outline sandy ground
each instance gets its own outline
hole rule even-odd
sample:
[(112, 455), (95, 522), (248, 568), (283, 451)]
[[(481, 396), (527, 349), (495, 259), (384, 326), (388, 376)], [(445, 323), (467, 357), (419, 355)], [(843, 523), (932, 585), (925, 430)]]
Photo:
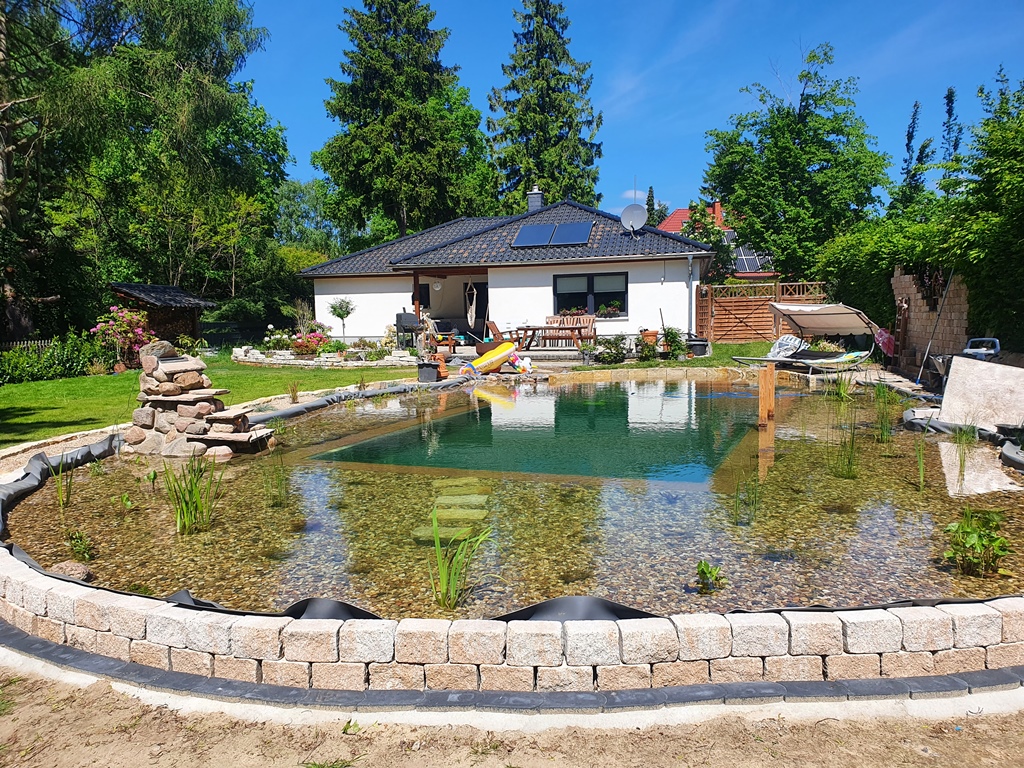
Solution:
[(545, 766), (755, 766), (769, 765), (858, 766), (1024, 766), (1024, 715), (969, 715), (953, 720), (927, 721), (910, 719), (849, 722), (826, 717), (816, 722), (790, 724), (783, 719), (745, 720), (730, 714), (699, 724), (626, 730), (556, 729), (531, 734), (486, 732), (466, 725), (433, 727), (375, 724), (370, 713), (355, 722), (301, 725), (244, 722), (219, 713), (181, 715), (166, 708), (150, 706), (112, 689), (104, 680), (83, 689), (6, 668), (0, 669), (0, 766), (45, 766), (56, 768), (95, 766), (122, 768), (141, 766), (322, 766), (416, 766), (502, 768)]

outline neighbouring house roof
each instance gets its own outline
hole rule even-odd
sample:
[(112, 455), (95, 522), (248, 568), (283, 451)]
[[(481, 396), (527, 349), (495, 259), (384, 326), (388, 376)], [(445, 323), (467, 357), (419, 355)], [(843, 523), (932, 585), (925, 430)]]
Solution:
[(109, 284), (117, 296), (132, 299), (141, 303), (156, 307), (202, 309), (217, 307), (216, 303), (193, 295), (176, 286), (157, 285), (113, 282)]
[[(711, 247), (678, 235), (646, 226), (634, 235), (623, 229), (618, 217), (572, 201), (564, 201), (518, 216), (460, 219), (304, 270), (301, 276), (309, 278), (354, 275), (375, 275), (400, 273), (415, 269), (446, 267), (480, 267), (682, 257), (708, 258)], [(524, 247), (512, 247), (523, 226), (555, 224), (591, 223), (586, 243)]]
[[(749, 245), (736, 245), (735, 241), (737, 236), (735, 230), (725, 226), (721, 204), (717, 201), (706, 209), (717, 224), (724, 232), (726, 240), (733, 248), (733, 252), (735, 256), (734, 273), (739, 277), (754, 277), (762, 275), (772, 275), (776, 274), (772, 269), (769, 255), (755, 252)], [(669, 232), (679, 232), (684, 224), (690, 221), (691, 213), (690, 208), (681, 208), (674, 211), (658, 225), (658, 229)]]

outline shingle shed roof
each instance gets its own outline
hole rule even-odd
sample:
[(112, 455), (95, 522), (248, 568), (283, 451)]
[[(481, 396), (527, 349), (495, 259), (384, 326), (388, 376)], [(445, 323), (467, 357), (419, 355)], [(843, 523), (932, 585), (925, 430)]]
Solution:
[(193, 295), (176, 286), (124, 283), (113, 282), (110, 286), (118, 296), (126, 297), (156, 307), (186, 308), (203, 309), (217, 307), (216, 303)]
[[(564, 201), (522, 215), (506, 217), (463, 218), (303, 270), (302, 276), (306, 278), (363, 275), (380, 275), (427, 267), (463, 267), (524, 264), (571, 263), (626, 259), (638, 260), (692, 255), (701, 259), (709, 256), (710, 247), (679, 235), (645, 227), (633, 235), (623, 229), (618, 217), (571, 201)], [(558, 224), (570, 222), (594, 222), (587, 244), (511, 248), (521, 226), (529, 224)]]

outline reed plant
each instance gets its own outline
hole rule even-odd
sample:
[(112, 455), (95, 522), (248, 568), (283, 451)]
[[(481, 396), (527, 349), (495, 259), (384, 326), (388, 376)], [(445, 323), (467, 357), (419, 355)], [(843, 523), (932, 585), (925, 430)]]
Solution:
[(829, 470), (832, 475), (841, 479), (857, 479), (857, 468), (856, 415), (855, 410), (850, 416), (847, 424), (838, 427), (839, 437), (837, 441), (829, 444), (828, 449), (827, 461)]
[(876, 436), (879, 443), (889, 443), (893, 440), (892, 405), (896, 399), (893, 392), (884, 383), (878, 382), (874, 388), (874, 400), (876, 411)]
[(50, 466), (50, 472), (51, 476), (55, 481), (55, 486), (58, 508), (64, 510), (71, 504), (74, 475), (74, 465), (65, 465), (63, 453), (57, 467)]
[(731, 522), (735, 525), (746, 526), (753, 524), (758, 514), (761, 501), (761, 491), (759, 479), (756, 474), (750, 478), (737, 482), (736, 491), (733, 497), (733, 502), (730, 517)]
[(284, 466), (283, 455), (277, 454), (264, 469), (263, 475), (264, 497), (269, 507), (280, 507), (285, 505), (288, 499), (289, 492), (288, 485), (288, 474)]
[(295, 381), (292, 381), (287, 384), (288, 393), (291, 403), (296, 404), (299, 402), (299, 382)]
[(435, 508), (431, 514), (434, 544), (433, 561), (428, 560), (432, 593), (438, 606), (452, 611), (463, 602), (476, 585), (469, 582), (468, 571), (480, 547), (492, 539), (493, 529), (489, 526), (474, 536), (463, 536), (469, 533), (469, 528), (460, 531), (446, 544), (442, 544)]
[(852, 375), (845, 375), (841, 373), (837, 373), (834, 379), (828, 382), (826, 391), (826, 395), (831, 398), (843, 402), (848, 402), (852, 400), (852, 394), (854, 386), (854, 381)]
[(955, 447), (958, 463), (958, 486), (962, 487), (964, 482), (967, 462), (970, 455), (978, 442), (978, 428), (973, 425), (956, 426), (951, 433), (952, 441)]
[(915, 452), (918, 470), (918, 488), (919, 492), (923, 492), (925, 487), (925, 441), (922, 435), (915, 439)]
[(165, 484), (174, 513), (176, 529), (179, 535), (186, 535), (199, 531), (209, 530), (224, 470), (217, 472), (215, 460), (208, 461), (201, 457), (193, 455), (177, 472), (172, 467), (164, 463), (164, 474)]

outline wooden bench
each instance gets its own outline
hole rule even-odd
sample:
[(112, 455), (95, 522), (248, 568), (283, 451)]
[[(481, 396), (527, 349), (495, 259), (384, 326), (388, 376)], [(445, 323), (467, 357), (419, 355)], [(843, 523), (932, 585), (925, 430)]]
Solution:
[(582, 343), (596, 343), (595, 315), (579, 315), (565, 316), (547, 316), (545, 324), (551, 327), (543, 332), (541, 342), (543, 346), (558, 347), (576, 346), (577, 342)]

